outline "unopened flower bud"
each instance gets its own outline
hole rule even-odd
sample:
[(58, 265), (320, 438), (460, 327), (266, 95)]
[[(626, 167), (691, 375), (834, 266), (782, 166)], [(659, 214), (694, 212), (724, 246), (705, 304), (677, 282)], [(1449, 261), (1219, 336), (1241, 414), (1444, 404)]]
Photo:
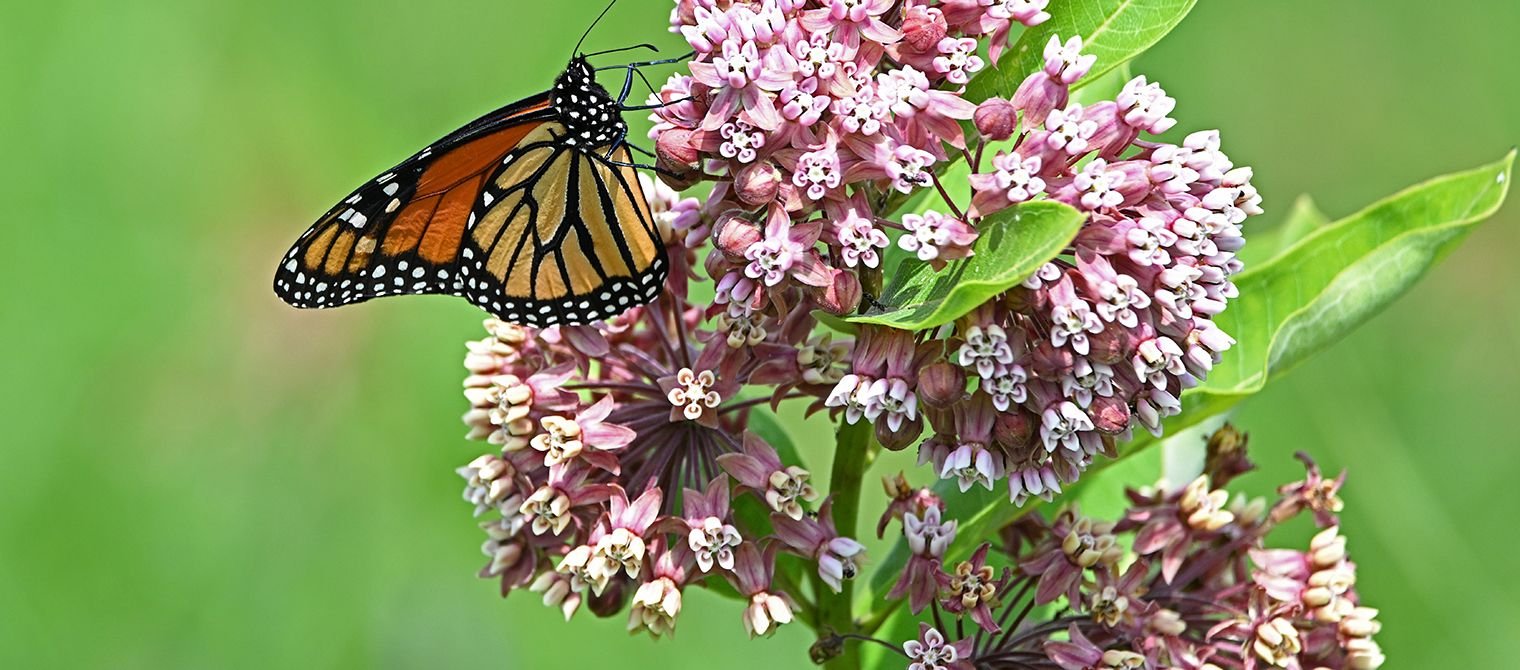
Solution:
[(858, 307), (862, 299), (863, 291), (859, 280), (855, 273), (835, 270), (829, 283), (815, 292), (814, 296), (820, 307), (833, 314), (840, 315), (852, 314)]
[(1311, 539), (1309, 556), (1311, 564), (1315, 567), (1321, 569), (1336, 565), (1344, 559), (1346, 554), (1346, 539), (1338, 534), (1338, 527), (1332, 526), (1317, 534)]
[(713, 237), (716, 246), (734, 260), (745, 259), (745, 252), (759, 243), (763, 237), (758, 227), (738, 212), (727, 212), (720, 216), (714, 226)]
[(1107, 434), (1117, 434), (1122, 432), (1129, 426), (1130, 412), (1127, 401), (1119, 396), (1095, 396), (1088, 410), (1096, 429)]
[(1040, 422), (1026, 410), (1019, 409), (1015, 411), (1001, 412), (995, 417), (993, 434), (996, 441), (1016, 453), (1025, 449), (1032, 444), (1032, 439), (1035, 429)]
[(875, 424), (875, 433), (878, 440), (883, 447), (890, 450), (897, 451), (905, 448), (916, 442), (923, 429), (923, 423), (921, 418), (916, 417), (903, 420), (898, 428), (894, 430), (887, 421), (881, 421)]
[(918, 397), (927, 405), (942, 408), (947, 408), (964, 398), (967, 378), (964, 368), (944, 360), (920, 368), (918, 375)]
[(655, 157), (663, 168), (679, 175), (695, 171), (698, 167), (701, 156), (692, 140), (692, 131), (682, 128), (673, 128), (668, 131), (662, 132), (655, 142)]
[(978, 106), (973, 116), (974, 123), (980, 134), (986, 139), (994, 141), (1002, 141), (1011, 138), (1018, 129), (1018, 122), (1017, 109), (1013, 103), (1003, 98), (994, 97), (988, 99)]
[(1023, 110), (1025, 122), (1032, 127), (1043, 123), (1053, 110), (1065, 107), (1069, 99), (1069, 88), (1043, 71), (1032, 74), (1023, 81), (1015, 93), (1011, 101), (1014, 107)]
[(915, 6), (904, 14), (901, 30), (903, 36), (900, 44), (911, 52), (920, 54), (929, 53), (937, 53), (937, 44), (947, 36), (948, 26), (940, 9)]
[(1090, 361), (1107, 365), (1116, 365), (1129, 358), (1129, 351), (1133, 338), (1131, 331), (1121, 328), (1104, 328), (1101, 332), (1088, 335), (1089, 347), (1088, 357)]
[(739, 170), (734, 179), (735, 191), (740, 201), (752, 207), (765, 205), (775, 200), (780, 189), (781, 177), (779, 169), (772, 163), (767, 161), (749, 165)]

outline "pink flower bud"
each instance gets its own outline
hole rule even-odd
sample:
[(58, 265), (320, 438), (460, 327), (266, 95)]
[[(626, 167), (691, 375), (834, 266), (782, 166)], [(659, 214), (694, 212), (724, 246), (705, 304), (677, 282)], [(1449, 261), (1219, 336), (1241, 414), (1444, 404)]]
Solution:
[(673, 128), (660, 133), (656, 141), (656, 153), (661, 166), (676, 172), (693, 170), (697, 168), (700, 157), (700, 153), (694, 143), (693, 131), (679, 128)]
[(859, 280), (854, 273), (837, 270), (833, 270), (831, 280), (815, 294), (815, 298), (818, 302), (820, 307), (831, 313), (838, 315), (846, 315), (854, 312), (859, 306), (863, 293)]
[(758, 227), (739, 213), (729, 212), (721, 216), (714, 226), (713, 237), (717, 247), (735, 260), (744, 259), (746, 251), (760, 242), (763, 237)]
[(1130, 331), (1120, 328), (1105, 328), (1104, 330), (1089, 336), (1089, 343), (1090, 349), (1088, 357), (1093, 362), (1114, 365), (1118, 364), (1127, 359), (1132, 340)]
[(965, 396), (966, 380), (965, 368), (945, 361), (940, 361), (921, 368), (918, 374), (918, 391), (920, 399), (929, 406), (947, 408), (961, 400)]
[(1088, 412), (1096, 429), (1107, 434), (1117, 434), (1123, 432), (1129, 425), (1130, 412), (1126, 400), (1116, 396), (1097, 396), (1093, 400)]
[(1023, 81), (1012, 98), (1013, 106), (1024, 111), (1025, 122), (1031, 126), (1042, 124), (1053, 109), (1066, 108), (1069, 97), (1069, 87), (1042, 70), (1032, 74)]
[(878, 421), (875, 425), (875, 433), (878, 440), (884, 448), (895, 451), (901, 450), (914, 443), (922, 432), (923, 428), (922, 418), (916, 417), (903, 420), (897, 428), (893, 429), (888, 421)]
[(987, 100), (977, 107), (973, 119), (976, 127), (984, 138), (995, 141), (1002, 141), (1011, 138), (1018, 128), (1017, 108), (1008, 100), (995, 97)]
[(1083, 119), (1096, 122), (1097, 129), (1089, 140), (1089, 145), (1097, 150), (1101, 156), (1113, 157), (1118, 155), (1138, 137), (1138, 130), (1124, 122), (1117, 104), (1111, 101), (1101, 101), (1085, 108)]
[(948, 27), (943, 15), (938, 9), (915, 6), (906, 12), (902, 25), (903, 38), (901, 43), (905, 48), (917, 53), (930, 53), (936, 51), (938, 43), (947, 35)]
[(781, 178), (780, 172), (774, 164), (767, 161), (750, 165), (741, 169), (734, 177), (736, 195), (741, 202), (752, 207), (758, 207), (774, 201), (779, 193)]
[(994, 438), (999, 444), (1003, 445), (1013, 454), (1018, 454), (1032, 445), (1034, 431), (1039, 422), (1033, 415), (1020, 408), (1009, 408), (1013, 411), (999, 413), (995, 419), (993, 432)]

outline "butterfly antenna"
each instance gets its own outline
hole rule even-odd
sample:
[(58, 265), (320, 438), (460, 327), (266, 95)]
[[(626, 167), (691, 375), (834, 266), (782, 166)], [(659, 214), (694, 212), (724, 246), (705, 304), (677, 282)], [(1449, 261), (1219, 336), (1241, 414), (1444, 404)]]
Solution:
[(603, 17), (605, 17), (618, 0), (612, 0), (609, 3), (586, 30), (576, 44), (571, 55), (572, 59), (579, 51), (584, 41)]
[[(647, 43), (642, 43), (631, 46), (612, 49), (585, 54), (582, 55), (587, 58), (639, 49), (648, 49), (658, 54), (659, 50), (655, 45)], [(615, 66), (614, 69), (623, 67), (625, 66)]]

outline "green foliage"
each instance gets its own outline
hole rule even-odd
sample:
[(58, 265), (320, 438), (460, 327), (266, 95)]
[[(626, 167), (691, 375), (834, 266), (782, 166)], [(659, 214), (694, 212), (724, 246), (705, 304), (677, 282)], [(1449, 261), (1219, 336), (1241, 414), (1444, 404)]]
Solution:
[[(1426, 271), (1503, 203), (1511, 176), (1514, 152), (1494, 164), (1435, 179), (1401, 192), (1341, 221), (1318, 228), (1271, 260), (1235, 278), (1241, 294), (1215, 321), (1238, 342), (1212, 372), (1207, 382), (1183, 394), (1184, 411), (1166, 422), (1166, 434), (1173, 434), (1227, 410), (1309, 356), (1332, 344), (1408, 290)], [(946, 517), (961, 521), (956, 539), (946, 554), (946, 563), (961, 560), (995, 531), (1033, 507), (1015, 508), (1004, 490), (959, 492), (946, 480), (935, 486), (946, 502)], [(899, 541), (873, 578), (873, 592), (884, 592), (908, 556), (904, 545)], [(1084, 475), (1088, 478), (1158, 442), (1144, 433), (1124, 446), (1119, 459), (1101, 459)], [(1313, 216), (1305, 211), (1299, 218), (1312, 222)]]
[(967, 313), (978, 305), (1018, 284), (1067, 247), (1080, 228), (1084, 217), (1074, 209), (1056, 202), (1034, 202), (1011, 208), (984, 218), (978, 226), (980, 235), (974, 245), (972, 257), (952, 262), (937, 273), (926, 263), (914, 259), (902, 261), (879, 300), (888, 307), (883, 311), (849, 318), (850, 322), (880, 325), (909, 330), (923, 330), (948, 323)]
[(1083, 37), (1084, 53), (1098, 56), (1088, 75), (1074, 84), (1074, 89), (1093, 83), (1109, 72), (1144, 52), (1172, 30), (1195, 5), (1196, 0), (1054, 0), (1046, 10), (1053, 16), (1050, 20), (1024, 32), (1019, 39), (1001, 58), (996, 68), (989, 69), (974, 79), (968, 87), (967, 97), (972, 100), (983, 100), (995, 96), (1011, 96), (1026, 77), (1043, 66), (1043, 48), (1053, 35), (1065, 40), (1075, 35)]

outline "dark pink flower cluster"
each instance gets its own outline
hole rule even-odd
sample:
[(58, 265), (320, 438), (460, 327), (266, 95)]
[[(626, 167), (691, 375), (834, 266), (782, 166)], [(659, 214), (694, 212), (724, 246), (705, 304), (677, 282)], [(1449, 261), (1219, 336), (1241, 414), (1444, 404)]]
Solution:
[[(865, 326), (851, 355), (851, 368), (825, 399), (847, 422), (870, 421), (888, 448), (909, 447), (929, 428), (918, 453), (943, 478), (990, 488), (1006, 478), (1011, 499), (1050, 498), (1136, 425), (1159, 435), (1163, 418), (1180, 410), (1180, 393), (1204, 377), (1234, 340), (1211, 320), (1237, 292), (1229, 277), (1240, 270), (1241, 222), (1260, 211), (1249, 168), (1236, 168), (1220, 150), (1217, 132), (1194, 132), (1179, 146), (1141, 139), (1171, 129), (1175, 101), (1143, 76), (1129, 81), (1115, 99), (1083, 106), (1069, 92), (1094, 64), (1077, 37), (1047, 43), (1043, 68), (1029, 76), (1012, 96), (973, 103), (962, 96), (968, 78), (987, 66), (977, 54), (980, 40), (997, 59), (1012, 23), (1035, 24), (1047, 18), (1044, 2), (838, 0), (825, 2), (681, 0), (671, 20), (697, 53), (688, 74), (675, 74), (656, 98), (654, 139), (675, 187), (713, 182), (696, 235), (711, 234), (717, 252), (706, 258), (731, 343), (742, 347), (800, 312), (817, 308), (843, 315), (857, 308), (891, 245), (937, 269), (972, 254), (982, 219), (1025, 202), (1053, 199), (1084, 212), (1087, 221), (1070, 248), (1023, 283), (955, 322), (953, 330), (922, 334)], [(956, 203), (939, 175), (952, 159), (971, 164), (970, 202)], [(918, 189), (932, 189), (945, 210), (890, 214)], [(969, 119), (978, 132), (962, 132)]]
[[(1084, 670), (1159, 668), (1201, 670), (1286, 668), (1367, 670), (1381, 666), (1384, 657), (1372, 636), (1378, 632), (1377, 610), (1362, 606), (1355, 589), (1356, 571), (1338, 527), (1340, 479), (1327, 480), (1307, 457), (1308, 478), (1281, 488), (1278, 501), (1234, 499), (1219, 488), (1233, 471), (1217, 470), (1176, 491), (1130, 491), (1131, 506), (1119, 522), (1096, 521), (1068, 508), (1047, 521), (1034, 514), (1005, 529), (995, 553), (989, 543), (950, 571), (937, 566), (935, 543), (953, 523), (941, 524), (932, 500), (920, 513), (904, 515), (904, 534), (931, 565), (932, 586), (911, 602), (914, 614), (931, 608), (917, 635), (902, 646), (902, 655), (924, 670), (997, 668)], [(1282, 523), (1307, 510), (1322, 528), (1305, 549), (1268, 549), (1264, 538)], [(1228, 426), (1214, 442), (1244, 442)]]

